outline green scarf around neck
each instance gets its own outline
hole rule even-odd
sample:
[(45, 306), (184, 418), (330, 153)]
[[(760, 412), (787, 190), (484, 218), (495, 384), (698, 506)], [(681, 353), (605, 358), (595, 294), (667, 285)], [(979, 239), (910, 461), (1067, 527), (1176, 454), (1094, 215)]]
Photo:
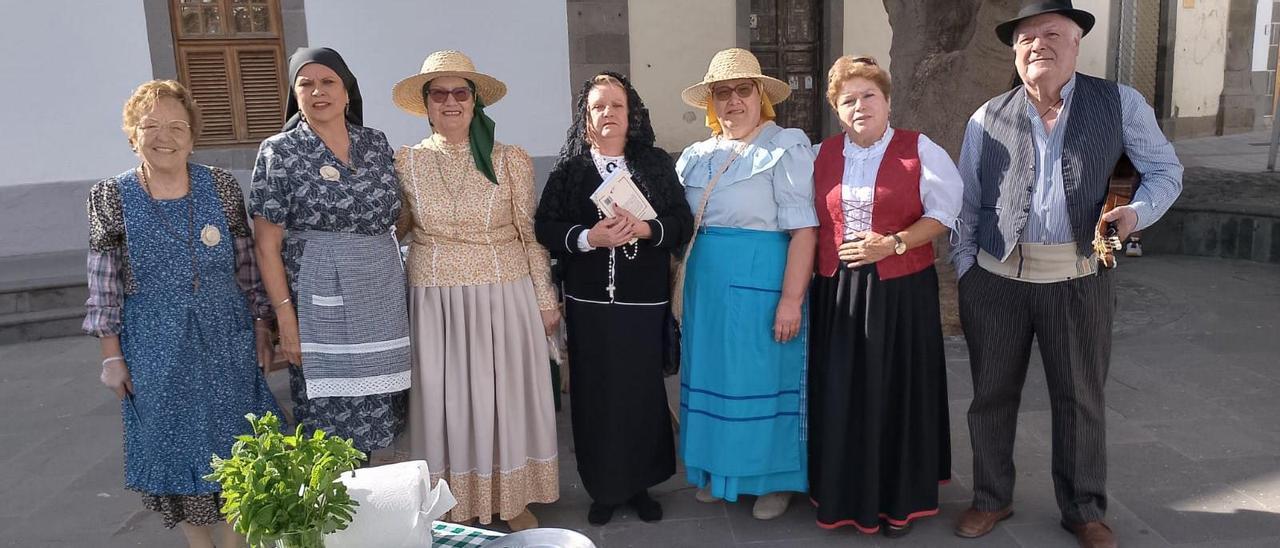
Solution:
[(484, 102), (475, 91), (475, 85), (468, 80), (473, 92), (474, 101), (473, 116), (469, 128), (469, 141), (471, 153), (478, 170), (496, 185), (498, 181), (493, 167), (492, 156), (495, 139), (495, 123), (484, 111)]

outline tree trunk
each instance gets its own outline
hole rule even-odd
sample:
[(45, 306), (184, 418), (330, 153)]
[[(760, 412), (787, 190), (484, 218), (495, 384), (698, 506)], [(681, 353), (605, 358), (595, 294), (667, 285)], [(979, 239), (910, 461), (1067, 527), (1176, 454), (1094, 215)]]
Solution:
[[(958, 159), (967, 120), (976, 109), (989, 99), (1010, 88), (1016, 75), (1011, 48), (997, 40), (994, 29), (997, 24), (1014, 16), (1018, 6), (1017, 0), (883, 0), (893, 32), (890, 54), (892, 61), (892, 126), (922, 131)], [(944, 334), (961, 335), (955, 274), (949, 260), (949, 240), (945, 237), (935, 241), (936, 263), (939, 274), (939, 293)]]
[(892, 125), (923, 132), (950, 152), (954, 158), (958, 157), (966, 120), (982, 103), (1009, 88), (1016, 74), (1011, 49), (997, 40), (994, 29), (997, 24), (1014, 16), (1018, 6), (1018, 0), (883, 0), (893, 32), (890, 54), (892, 61)]

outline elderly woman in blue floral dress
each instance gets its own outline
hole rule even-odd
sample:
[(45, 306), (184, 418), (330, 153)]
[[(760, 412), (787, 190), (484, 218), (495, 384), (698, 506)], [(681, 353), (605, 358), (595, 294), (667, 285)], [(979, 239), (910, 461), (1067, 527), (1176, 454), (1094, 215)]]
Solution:
[(221, 523), (218, 546), (236, 546), (239, 541), (220, 515), (220, 485), (202, 479), (210, 470), (211, 455), (228, 456), (236, 436), (250, 430), (244, 414), (280, 413), (257, 365), (271, 362), (271, 343), (264, 318), (270, 311), (256, 274), (252, 240), (240, 189), (234, 177), (226, 170), (187, 162), (199, 129), (199, 112), (190, 93), (178, 82), (156, 80), (141, 85), (125, 104), (123, 128), (141, 162), (140, 166), (95, 184), (88, 199), (89, 241), (89, 295), (84, 330), (99, 338), (103, 357), (101, 379), (120, 399), (124, 422), (125, 487), (142, 493), (144, 506), (162, 514), (165, 527), (180, 525), (191, 547), (213, 547), (214, 526)]
[(393, 227), (401, 209), (400, 188), (393, 166), (392, 150), (382, 132), (362, 126), (362, 104), (357, 81), (337, 52), (327, 48), (300, 49), (290, 58), (290, 86), (284, 131), (262, 142), (253, 173), (251, 204), (263, 281), (276, 313), (282, 352), (291, 364), (290, 375), (295, 419), (306, 426), (353, 440), (356, 447), (367, 453), (388, 447), (403, 426), (411, 377), (405, 279)]

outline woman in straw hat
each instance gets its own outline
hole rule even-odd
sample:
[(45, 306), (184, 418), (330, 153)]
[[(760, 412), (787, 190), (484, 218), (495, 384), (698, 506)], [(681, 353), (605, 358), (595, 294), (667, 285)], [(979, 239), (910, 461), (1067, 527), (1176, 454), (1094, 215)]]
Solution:
[(713, 137), (687, 147), (676, 164), (698, 227), (686, 256), (683, 289), (683, 318), (681, 448), (689, 481), (699, 487), (698, 501), (736, 500), (740, 494), (759, 495), (752, 514), (759, 519), (772, 519), (785, 512), (791, 493), (807, 490), (804, 387), (806, 336), (804, 304), (814, 256), (816, 216), (813, 199), (813, 156), (807, 136), (798, 129), (784, 129), (773, 123), (773, 105), (786, 99), (791, 90), (784, 82), (762, 75), (758, 61), (749, 51), (735, 48), (716, 53), (703, 80), (682, 91), (686, 104), (706, 109), (706, 123)]
[[(579, 474), (592, 501), (587, 520), (596, 526), (609, 522), (616, 507), (627, 502), (644, 522), (662, 519), (662, 508), (646, 491), (675, 474), (674, 443), (663, 376), (665, 327), (668, 318), (670, 255), (691, 236), (692, 217), (669, 154), (654, 145), (655, 138), (647, 110), (631, 83), (623, 75), (604, 71), (585, 83), (579, 94), (573, 124), (541, 198), (536, 218), (537, 237), (564, 264), (566, 315), (569, 345), (573, 431)], [(645, 221), (621, 207), (607, 216), (591, 199), (592, 192), (616, 172), (627, 173), (652, 206), (656, 217)]]
[(328, 48), (299, 48), (289, 59), (290, 82), (283, 131), (261, 143), (252, 177), (251, 204), (261, 276), (275, 311), (283, 353), (291, 364), (290, 379), (295, 421), (354, 441), (356, 447), (367, 453), (389, 447), (403, 425), (411, 376), (407, 308), (403, 295), (405, 280), (392, 230), (401, 210), (400, 190), (393, 164), (392, 150), (383, 132), (362, 126), (362, 101), (357, 81), (338, 52)]
[(483, 110), (505, 96), (507, 86), (493, 77), (476, 71), (470, 59), (457, 50), (431, 53), (418, 73), (395, 84), (393, 101), (406, 112), (427, 117), (433, 133), (418, 144), (401, 148), (396, 154), (396, 168), (404, 184), (405, 227), (413, 236), (409, 254), (410, 312), (414, 345), (414, 385), (410, 403), (412, 456), (427, 460), (434, 479), (446, 479), (458, 502), (448, 515), (449, 521), (464, 522), (476, 518), (487, 525), (495, 513), (515, 531), (538, 526), (528, 503), (551, 503), (559, 498), (557, 442), (546, 339), (560, 320), (546, 250), (536, 241), (533, 229), (534, 191), (532, 162), (523, 148), (494, 142), (494, 123)]

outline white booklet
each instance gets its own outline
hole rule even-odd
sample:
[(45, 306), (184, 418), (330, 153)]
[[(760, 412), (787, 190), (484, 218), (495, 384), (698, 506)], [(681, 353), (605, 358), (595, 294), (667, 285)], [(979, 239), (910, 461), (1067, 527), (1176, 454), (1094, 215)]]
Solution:
[(614, 205), (627, 210), (641, 220), (650, 220), (657, 217), (655, 210), (636, 185), (627, 170), (619, 169), (613, 173), (591, 194), (590, 198), (605, 215), (610, 218), (614, 216)]

